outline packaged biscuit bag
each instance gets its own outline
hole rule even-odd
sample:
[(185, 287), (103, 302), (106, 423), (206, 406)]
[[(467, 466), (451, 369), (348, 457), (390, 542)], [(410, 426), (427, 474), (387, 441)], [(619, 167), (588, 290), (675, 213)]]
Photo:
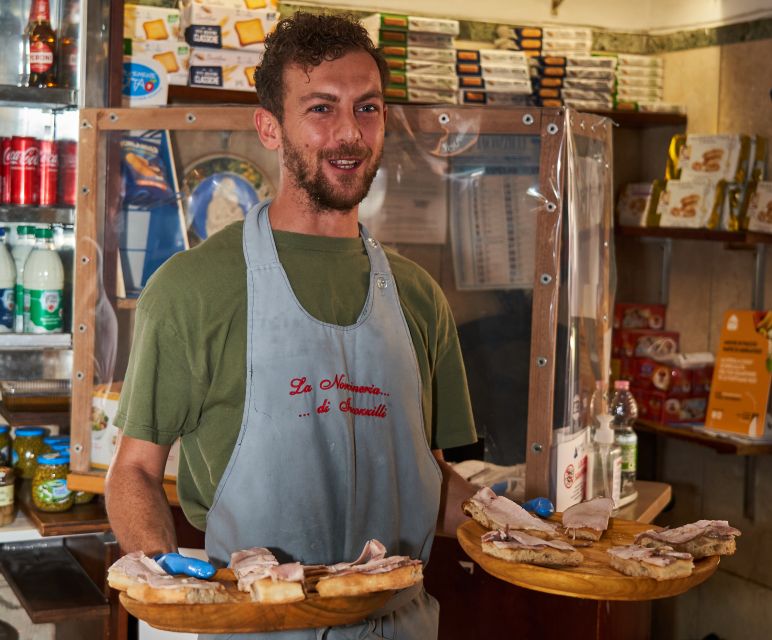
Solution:
[(177, 41), (180, 36), (180, 13), (178, 9), (130, 4), (125, 4), (124, 9), (124, 32), (123, 37), (137, 41), (152, 41), (156, 42), (169, 41)]
[(272, 30), (279, 19), (279, 15), (272, 3), (252, 3), (253, 7), (262, 4), (261, 8), (246, 7), (243, 2), (236, 3), (224, 0), (204, 3), (200, 0), (181, 0), (180, 4), (183, 27), (186, 41), (193, 47), (204, 47), (246, 50), (260, 50), (267, 35)]
[(760, 182), (749, 185), (749, 202), (747, 215), (748, 221), (748, 230), (766, 233), (772, 233), (772, 182)]
[(662, 189), (661, 181), (655, 181), (651, 183), (631, 183), (624, 185), (621, 191), (617, 207), (619, 225), (639, 227), (650, 226), (656, 226), (656, 211), (658, 199)]
[(755, 183), (737, 183), (733, 182), (726, 185), (722, 210), (719, 228), (726, 231), (739, 231), (747, 228), (748, 224), (747, 217), (747, 212), (750, 198), (755, 187)]
[(685, 143), (681, 148), (679, 155), (680, 179), (685, 180), (709, 179), (714, 181), (723, 180), (730, 182), (745, 182), (750, 148), (750, 140), (748, 136), (739, 134), (717, 135), (696, 135), (688, 134)]
[(243, 51), (196, 48), (192, 50), (190, 58), (190, 70), (189, 85), (194, 86), (242, 91), (249, 91), (254, 89), (254, 75), (256, 67), (260, 63), (265, 45), (261, 45), (260, 49), (252, 49)]
[(766, 137), (758, 135), (754, 135), (750, 137), (749, 160), (747, 174), (747, 180), (757, 182), (765, 180), (766, 176), (766, 162), (768, 145)]
[(665, 176), (666, 181), (677, 180), (680, 176), (680, 169), (679, 160), (680, 152), (686, 141), (686, 136), (683, 134), (675, 134), (671, 140), (669, 145)]
[(659, 199), (657, 211), (660, 227), (707, 228), (714, 229), (718, 226), (724, 199), (725, 181), (714, 182), (702, 180), (702, 181), (671, 180), (667, 182), (664, 190)]

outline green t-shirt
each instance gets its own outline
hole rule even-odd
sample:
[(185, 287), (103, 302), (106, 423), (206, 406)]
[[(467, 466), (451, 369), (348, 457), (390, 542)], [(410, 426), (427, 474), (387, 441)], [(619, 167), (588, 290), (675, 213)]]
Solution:
[[(242, 246), (243, 223), (235, 223), (192, 250), (176, 254), (151, 278), (138, 301), (132, 349), (115, 422), (127, 436), (167, 445), (181, 437), (181, 456), (176, 487), (182, 508), (193, 525), (204, 530), (206, 516), (240, 430), (244, 410), (247, 325), (247, 278)], [(422, 401), (427, 440), (434, 450), (470, 444), (476, 440), (466, 378), (455, 326), (447, 300), (436, 282), (414, 262), (386, 249), (418, 360), (423, 389)], [(368, 292), (370, 263), (360, 238), (331, 238), (276, 231), (274, 237), (279, 257), (299, 301), (310, 314), (320, 320), (339, 325), (352, 325), (360, 314)]]

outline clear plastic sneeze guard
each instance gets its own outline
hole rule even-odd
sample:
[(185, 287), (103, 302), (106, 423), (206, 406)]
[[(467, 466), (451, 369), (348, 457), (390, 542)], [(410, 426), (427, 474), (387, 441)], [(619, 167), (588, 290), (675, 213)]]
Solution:
[[(584, 405), (607, 370), (607, 343), (611, 298), (611, 123), (601, 118), (558, 109), (389, 105), (383, 158), (369, 194), (360, 207), (360, 221), (372, 235), (422, 266), (441, 285), (450, 303), (458, 329), (480, 444), (466, 455), (504, 466), (527, 464), (527, 493), (548, 496), (555, 467), (549, 464), (554, 434), (578, 433), (588, 424)], [(72, 433), (74, 473), (85, 473), (109, 463), (112, 415), (126, 368), (137, 301), (148, 278), (169, 256), (198, 244), (230, 222), (241, 219), (250, 207), (271, 197), (278, 183), (278, 158), (261, 146), (252, 125), (253, 107), (170, 108), (83, 110), (80, 115), (79, 213), (76, 234)]]

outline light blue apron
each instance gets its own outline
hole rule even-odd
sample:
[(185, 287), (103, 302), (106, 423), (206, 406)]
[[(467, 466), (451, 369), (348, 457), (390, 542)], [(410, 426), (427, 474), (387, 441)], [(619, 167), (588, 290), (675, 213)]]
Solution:
[[(421, 404), (421, 381), (412, 342), (386, 255), (380, 245), (360, 229), (371, 267), (368, 297), (356, 324), (343, 327), (315, 320), (300, 304), (278, 259), (266, 205), (251, 210), (245, 219), (243, 241), (248, 283), (247, 378), (244, 415), (239, 436), (207, 517), (206, 550), (216, 566), (227, 564), (232, 551), (258, 546), (269, 547), (280, 561), (299, 561), (306, 564), (329, 564), (357, 559), (366, 541), (374, 537), (384, 544), (389, 555), (400, 554), (428, 561), (439, 505), (442, 476), (426, 441)], [(437, 637), (438, 605), (420, 586), (400, 593), (364, 623), (343, 627), (233, 636), (263, 640), (352, 640), (357, 639), (430, 640)]]

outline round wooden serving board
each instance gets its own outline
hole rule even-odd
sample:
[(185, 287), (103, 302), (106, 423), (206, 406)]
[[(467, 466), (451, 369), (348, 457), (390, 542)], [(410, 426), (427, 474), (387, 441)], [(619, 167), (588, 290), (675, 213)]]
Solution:
[(131, 598), (124, 592), (120, 592), (120, 602), (130, 614), (161, 630), (196, 633), (223, 634), (278, 631), (344, 625), (360, 621), (384, 605), (394, 592), (386, 591), (359, 596), (326, 598), (311, 596), (300, 602), (272, 605), (249, 602), (206, 604), (147, 604)]
[(694, 572), (689, 577), (658, 581), (652, 578), (627, 576), (611, 568), (607, 548), (633, 543), (635, 534), (650, 529), (660, 529), (653, 525), (618, 519), (610, 519), (608, 528), (598, 542), (593, 542), (590, 546), (576, 548), (585, 558), (579, 567), (554, 568), (511, 562), (486, 554), (482, 551), (480, 538), (487, 530), (472, 519), (457, 528), (458, 541), (466, 553), (488, 573), (500, 579), (520, 587), (559, 595), (589, 599), (638, 601), (662, 598), (678, 595), (700, 584), (714, 573), (719, 562), (719, 556), (712, 556), (694, 561)]

